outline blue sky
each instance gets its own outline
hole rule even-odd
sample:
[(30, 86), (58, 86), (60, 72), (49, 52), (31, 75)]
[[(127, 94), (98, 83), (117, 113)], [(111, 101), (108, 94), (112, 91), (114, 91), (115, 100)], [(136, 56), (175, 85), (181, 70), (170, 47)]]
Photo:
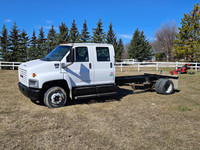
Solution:
[(34, 28), (37, 35), (40, 27), (43, 26), (46, 36), (52, 23), (58, 31), (58, 26), (63, 22), (65, 22), (69, 29), (74, 18), (80, 33), (83, 23), (86, 18), (90, 34), (92, 34), (92, 28), (95, 28), (99, 18), (102, 18), (103, 25), (104, 31), (107, 31), (110, 21), (112, 22), (114, 31), (116, 32), (118, 39), (122, 37), (124, 44), (130, 41), (134, 31), (137, 27), (141, 30), (143, 30), (148, 39), (151, 40), (154, 38), (154, 34), (157, 29), (165, 22), (175, 20), (179, 27), (181, 19), (185, 13), (189, 13), (193, 8), (194, 5), (200, 1), (194, 0), (128, 0), (101, 0), (97, 1), (93, 0), (0, 0), (0, 30), (1, 30), (4, 22), (9, 31), (15, 20), (20, 30), (24, 28), (30, 37)]

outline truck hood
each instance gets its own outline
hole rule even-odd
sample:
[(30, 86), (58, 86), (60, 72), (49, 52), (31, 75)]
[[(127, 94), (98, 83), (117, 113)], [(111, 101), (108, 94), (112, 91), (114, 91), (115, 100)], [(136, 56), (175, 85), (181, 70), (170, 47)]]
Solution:
[(35, 60), (29, 61), (28, 62), (24, 63), (21, 64), (20, 67), (26, 69), (24, 68), (28, 68), (36, 66), (41, 65), (45, 63), (47, 63), (47, 61), (43, 61), (39, 59)]

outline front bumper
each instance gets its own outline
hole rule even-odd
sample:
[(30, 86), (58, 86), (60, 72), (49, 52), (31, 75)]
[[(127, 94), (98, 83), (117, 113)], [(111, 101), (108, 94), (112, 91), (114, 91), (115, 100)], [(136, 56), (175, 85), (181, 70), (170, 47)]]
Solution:
[(26, 86), (19, 82), (18, 85), (21, 92), (27, 97), (33, 100), (38, 100), (41, 94), (41, 90), (39, 89), (30, 88)]

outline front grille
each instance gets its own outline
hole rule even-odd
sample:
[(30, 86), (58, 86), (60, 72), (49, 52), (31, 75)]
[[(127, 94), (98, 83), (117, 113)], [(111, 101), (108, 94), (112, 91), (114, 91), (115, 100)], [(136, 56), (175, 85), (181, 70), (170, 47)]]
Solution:
[(22, 84), (27, 85), (27, 71), (23, 69), (20, 68), (19, 71), (19, 80)]

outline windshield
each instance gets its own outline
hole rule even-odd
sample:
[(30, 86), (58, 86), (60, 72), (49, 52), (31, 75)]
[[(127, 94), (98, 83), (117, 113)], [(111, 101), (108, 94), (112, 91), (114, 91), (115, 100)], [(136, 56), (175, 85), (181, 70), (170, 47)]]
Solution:
[(57, 47), (52, 51), (45, 57), (41, 60), (45, 61), (61, 61), (62, 59), (72, 47), (70, 46), (59, 46)]

